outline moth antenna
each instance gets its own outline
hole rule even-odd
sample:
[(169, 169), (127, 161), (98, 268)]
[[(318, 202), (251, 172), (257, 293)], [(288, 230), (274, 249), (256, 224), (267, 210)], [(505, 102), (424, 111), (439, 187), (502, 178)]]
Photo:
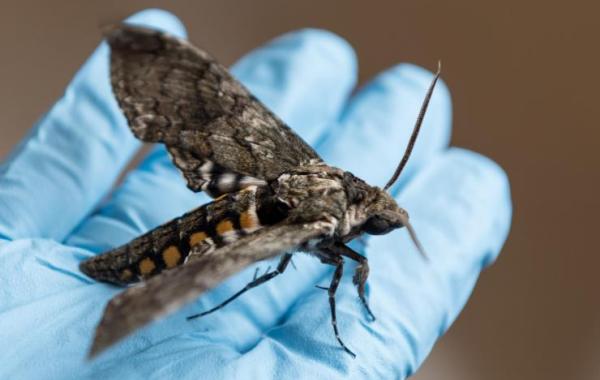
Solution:
[(410, 223), (408, 219), (409, 218), (402, 215), (401, 216), (401, 220), (402, 224), (406, 227), (410, 237), (419, 252), (423, 257), (426, 261), (430, 260), (425, 250), (419, 240), (414, 229)]
[(407, 162), (412, 152), (416, 139), (418, 135), (426, 112), (434, 89), (441, 73), (441, 61), (438, 61), (438, 66), (437, 71), (433, 80), (429, 87), (421, 107), (420, 111), (403, 157), (390, 180), (385, 184), (384, 190), (388, 190), (396, 181), (399, 177)]

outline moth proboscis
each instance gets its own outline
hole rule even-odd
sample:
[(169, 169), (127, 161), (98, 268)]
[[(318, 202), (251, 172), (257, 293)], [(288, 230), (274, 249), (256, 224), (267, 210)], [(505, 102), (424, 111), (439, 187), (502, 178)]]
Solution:
[(159, 31), (121, 23), (104, 32), (111, 49), (110, 76), (115, 96), (135, 136), (146, 142), (163, 143), (192, 191), (206, 191), (214, 200), (152, 230), (121, 246), (82, 262), (80, 268), (86, 274), (98, 280), (124, 285), (145, 281), (123, 291), (109, 302), (99, 323), (89, 355), (93, 357), (137, 329), (191, 301), (235, 273), (258, 261), (281, 256), (277, 268), (253, 279), (247, 286), (214, 308), (189, 319), (217, 310), (246, 291), (283, 273), (296, 251), (308, 252), (335, 269), (328, 291), (334, 334), (340, 346), (350, 355), (355, 356), (340, 338), (336, 321), (335, 295), (342, 273), (345, 258), (358, 262), (353, 279), (360, 299), (371, 319), (375, 320), (365, 297), (365, 285), (369, 271), (368, 259), (346, 245), (361, 234), (380, 235), (404, 226), (420, 252), (426, 256), (409, 221), (408, 215), (387, 192), (399, 177), (411, 153), (434, 88), (440, 74), (440, 66), (428, 90), (404, 155), (392, 177), (382, 189), (370, 185), (347, 171), (327, 165), (316, 152), (258, 100), (220, 64), (204, 51), (183, 40)]

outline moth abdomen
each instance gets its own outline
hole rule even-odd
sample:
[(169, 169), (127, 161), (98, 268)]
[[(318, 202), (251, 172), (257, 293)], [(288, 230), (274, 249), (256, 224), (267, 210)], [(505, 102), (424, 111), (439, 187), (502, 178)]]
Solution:
[(184, 262), (190, 250), (188, 242), (179, 238), (179, 220), (175, 219), (139, 237), (128, 243), (80, 263), (81, 270), (89, 276), (99, 280), (122, 285), (130, 284), (155, 275), (166, 269), (174, 268)]
[(128, 243), (85, 261), (80, 265), (81, 271), (96, 279), (121, 285), (126, 285), (155, 276), (166, 269), (170, 269), (185, 263), (190, 259), (190, 252), (194, 252), (192, 256), (200, 256), (210, 251), (228, 244), (267, 225), (273, 224), (271, 220), (265, 221), (259, 215), (256, 194), (257, 188), (253, 186), (236, 193), (225, 195), (213, 201), (160, 226), (144, 234)]
[(133, 275), (130, 269), (128, 248), (129, 244), (117, 248), (98, 256), (93, 257), (79, 264), (80, 270), (87, 275), (97, 280), (114, 283), (120, 285), (124, 285), (138, 281), (137, 277)]

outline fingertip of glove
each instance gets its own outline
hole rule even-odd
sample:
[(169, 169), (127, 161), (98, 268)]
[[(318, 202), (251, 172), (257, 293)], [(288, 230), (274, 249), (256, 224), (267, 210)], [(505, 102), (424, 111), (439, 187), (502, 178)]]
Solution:
[(477, 188), (481, 197), (485, 198), (485, 202), (489, 207), (488, 211), (492, 216), (489, 241), (490, 246), (483, 260), (483, 266), (489, 265), (497, 256), (509, 233), (512, 215), (512, 202), (510, 188), (510, 184), (508, 176), (501, 166), (491, 159), (478, 153), (464, 149), (457, 148), (453, 148), (448, 151), (448, 158), (454, 161), (459, 165), (453, 165), (458, 168), (477, 181)]
[(184, 38), (187, 36), (186, 28), (180, 19), (176, 16), (168, 11), (157, 8), (150, 8), (136, 13), (128, 17), (125, 21), (129, 23), (136, 24), (157, 29), (179, 37)]
[(446, 154), (448, 159), (453, 161), (457, 164), (456, 167), (469, 172), (469, 174), (478, 178), (481, 185), (485, 185), (498, 199), (505, 198), (510, 199), (510, 189), (508, 177), (506, 173), (499, 164), (488, 157), (466, 149), (458, 148), (450, 148)]
[(290, 32), (276, 39), (273, 43), (277, 45), (288, 45), (303, 54), (308, 54), (312, 57), (318, 59), (321, 63), (325, 63), (330, 68), (347, 77), (355, 78), (357, 70), (357, 58), (354, 50), (350, 43), (340, 36), (328, 30), (313, 28), (306, 28)]

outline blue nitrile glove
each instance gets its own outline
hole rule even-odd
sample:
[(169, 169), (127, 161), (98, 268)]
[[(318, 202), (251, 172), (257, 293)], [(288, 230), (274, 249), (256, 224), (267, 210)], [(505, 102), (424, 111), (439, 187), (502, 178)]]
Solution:
[[(369, 323), (351, 282), (352, 264), (347, 260), (346, 274), (337, 294), (338, 324), (344, 341), (357, 355), (356, 360), (342, 350), (333, 336), (327, 295), (314, 284), (328, 285), (333, 269), (304, 254), (295, 255), (297, 270), (288, 269), (285, 274), (248, 293), (214, 314), (188, 322), (185, 317), (216, 305), (251, 280), (255, 267), (248, 268), (176, 313), (133, 334), (94, 361), (85, 360), (96, 325), (108, 300), (123, 289), (91, 280), (78, 270), (78, 262), (128, 240), (209, 200), (189, 191), (161, 145), (106, 199), (122, 168), (141, 145), (131, 134), (111, 92), (108, 77), (108, 47), (103, 43), (79, 72), (61, 99), (0, 168), (0, 378), (95, 378), (314, 379), (400, 379), (414, 372), (464, 305), (482, 268), (494, 260), (506, 237), (512, 212), (506, 175), (492, 161), (469, 151), (448, 147), (451, 124), (451, 102), (444, 83), (438, 85), (412, 158), (399, 187), (398, 203), (406, 209), (431, 260), (425, 261), (418, 255), (405, 230), (369, 238), (366, 253), (372, 266), (366, 292), (377, 321)], [(373, 185), (384, 185), (400, 159), (432, 74), (413, 65), (401, 65), (384, 72), (352, 97), (357, 68), (352, 48), (340, 38), (325, 31), (306, 30), (287, 34), (243, 58), (233, 69), (236, 76), (312, 145), (328, 163), (350, 171)], [(169, 13), (153, 10), (139, 13), (129, 20), (184, 35), (183, 25)]]

